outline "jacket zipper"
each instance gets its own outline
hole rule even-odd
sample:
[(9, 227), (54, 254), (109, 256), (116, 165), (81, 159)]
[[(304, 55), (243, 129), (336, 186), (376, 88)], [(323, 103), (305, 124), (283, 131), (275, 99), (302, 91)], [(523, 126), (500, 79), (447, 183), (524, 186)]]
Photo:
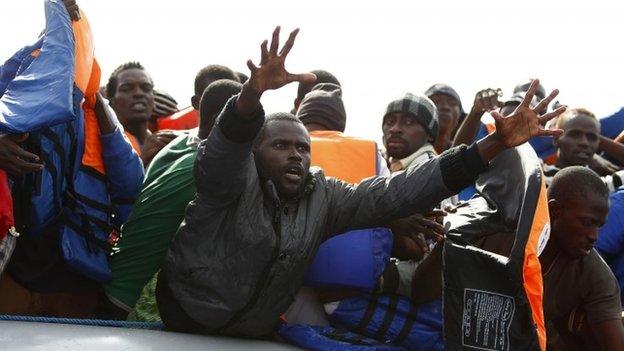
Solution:
[(265, 267), (251, 297), (242, 309), (235, 313), (225, 325), (217, 329), (217, 332), (227, 329), (236, 323), (248, 312), (255, 306), (259, 299), (261, 292), (265, 286), (269, 277), (270, 272), (275, 263), (278, 259), (281, 245), (281, 212), (282, 208), (280, 203), (278, 202), (275, 207), (275, 212), (273, 216), (273, 227), (276, 234), (276, 244), (271, 259)]

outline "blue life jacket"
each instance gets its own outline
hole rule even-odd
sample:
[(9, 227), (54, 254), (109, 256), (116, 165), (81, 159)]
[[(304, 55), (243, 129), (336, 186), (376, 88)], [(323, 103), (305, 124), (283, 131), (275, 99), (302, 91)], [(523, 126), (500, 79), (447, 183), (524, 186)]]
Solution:
[(289, 325), (283, 324), (278, 330), (278, 334), (286, 341), (307, 350), (326, 351), (339, 351), (343, 350), (356, 351), (401, 351), (405, 348), (385, 344), (377, 341), (348, 331), (336, 329), (332, 327), (301, 325)]
[[(63, 255), (67, 264), (73, 269), (90, 278), (100, 282), (110, 281), (111, 277), (108, 261), (110, 247), (109, 236), (127, 219), (133, 202), (138, 195), (143, 177), (143, 169), (138, 157), (124, 137), (120, 126), (112, 133), (99, 136), (97, 146), (90, 142), (85, 121), (87, 111), (83, 103), (85, 96), (93, 100), (99, 84), (99, 68), (93, 58), (93, 52), (79, 55), (78, 50), (93, 50), (90, 33), (75, 33), (72, 27), (89, 29), (83, 13), (81, 13), (83, 24), (72, 23), (61, 0), (45, 0), (46, 33), (34, 44), (19, 51), (0, 68), (0, 133), (31, 133), (23, 148), (40, 156), (45, 170), (15, 180), (14, 192), (26, 199), (26, 218), (19, 231), (26, 235), (37, 236), (50, 227), (58, 227)], [(97, 170), (83, 163), (84, 154), (95, 147), (101, 148), (101, 167)], [(76, 74), (78, 63), (88, 76)], [(80, 63), (77, 57), (86, 58)]]
[(379, 277), (383, 272), (390, 259), (393, 240), (393, 236), (390, 230), (386, 228), (372, 228), (352, 231), (336, 236), (321, 245), (313, 262), (307, 273), (304, 285), (322, 287), (346, 287), (357, 288), (367, 291), (372, 291), (375, 287)]
[(443, 333), (443, 315), (441, 299), (419, 305), (412, 303), (410, 299), (399, 295), (369, 295), (341, 300), (337, 308), (327, 316), (332, 326), (343, 328), (361, 335), (372, 338), (378, 341), (402, 347), (409, 350), (444, 350)]

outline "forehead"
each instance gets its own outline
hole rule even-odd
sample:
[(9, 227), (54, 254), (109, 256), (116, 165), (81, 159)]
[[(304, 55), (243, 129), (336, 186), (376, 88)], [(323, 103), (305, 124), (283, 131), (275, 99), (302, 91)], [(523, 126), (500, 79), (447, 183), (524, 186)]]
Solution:
[(596, 119), (586, 115), (581, 114), (572, 117), (568, 119), (564, 122), (563, 129), (567, 131), (570, 130), (576, 130), (593, 131), (599, 134), (599, 123)]
[(152, 80), (146, 71), (141, 69), (135, 68), (130, 68), (132, 69), (127, 69), (120, 72), (117, 77), (118, 85), (127, 84), (139, 83), (140, 84), (147, 83), (151, 84)]
[(308, 132), (302, 124), (294, 121), (286, 120), (269, 120), (264, 129), (264, 139), (269, 141), (274, 140), (287, 140), (295, 142), (303, 142), (310, 143), (310, 138)]
[(394, 119), (402, 120), (411, 119), (415, 120), (415, 117), (411, 114), (403, 112), (394, 112), (387, 114), (384, 118), (384, 122), (387, 120), (391, 118)]
[(579, 193), (574, 196), (570, 196), (568, 203), (566, 206), (573, 214), (580, 215), (591, 215), (597, 217), (607, 217), (609, 206), (609, 198), (592, 191), (588, 191), (584, 193)]
[(432, 101), (436, 102), (457, 103), (457, 101), (452, 97), (446, 94), (440, 93), (436, 93), (434, 94), (433, 94), (429, 97)]

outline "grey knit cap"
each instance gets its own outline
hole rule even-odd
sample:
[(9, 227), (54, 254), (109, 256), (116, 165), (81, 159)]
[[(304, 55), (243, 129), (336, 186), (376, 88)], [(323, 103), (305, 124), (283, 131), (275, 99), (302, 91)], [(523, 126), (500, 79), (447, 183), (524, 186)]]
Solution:
[(439, 132), (439, 126), (437, 110), (435, 104), (427, 97), (425, 95), (419, 94), (406, 93), (403, 98), (393, 101), (387, 106), (386, 112), (384, 115), (384, 119), (389, 113), (402, 112), (411, 115), (418, 123), (422, 125), (429, 135), (434, 141), (437, 139)]

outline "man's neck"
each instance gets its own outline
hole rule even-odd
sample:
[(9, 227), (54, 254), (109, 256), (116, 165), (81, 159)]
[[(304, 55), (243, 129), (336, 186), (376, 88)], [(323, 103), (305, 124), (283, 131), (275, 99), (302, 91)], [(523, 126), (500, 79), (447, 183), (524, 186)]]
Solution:
[(439, 135), (434, 144), (433, 145), (437, 153), (440, 154), (445, 151), (452, 146), (451, 137), (450, 133), (449, 135)]
[(124, 126), (127, 131), (135, 137), (136, 137), (140, 144), (143, 145), (147, 137), (148, 133), (147, 125), (147, 121), (142, 121), (144, 122), (139, 122), (131, 124)]
[(539, 257), (540, 262), (543, 275), (547, 273), (553, 265), (556, 258), (559, 255), (560, 251), (553, 239), (551, 232), (551, 236), (543, 251)]

